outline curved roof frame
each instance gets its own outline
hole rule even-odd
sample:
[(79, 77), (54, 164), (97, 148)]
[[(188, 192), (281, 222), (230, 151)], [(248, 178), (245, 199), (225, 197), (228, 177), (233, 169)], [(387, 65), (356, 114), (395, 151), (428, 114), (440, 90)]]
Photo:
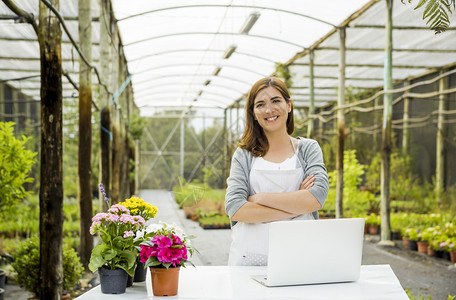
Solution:
[[(314, 93), (316, 106), (324, 105), (323, 98), (329, 102), (338, 99), (327, 90), (337, 90), (340, 51), (338, 29), (346, 28), (346, 85), (359, 89), (368, 88), (382, 88), (383, 80), (386, 11), (384, 0), (347, 0), (342, 4), (336, 0), (284, 0), (268, 2), (268, 6), (250, 5), (241, 0), (221, 0), (215, 5), (202, 0), (138, 1), (133, 4), (120, 0), (111, 0), (121, 37), (120, 43), (113, 42), (111, 51), (121, 51), (125, 53), (132, 78), (134, 97), (139, 103), (162, 106), (161, 100), (146, 96), (148, 88), (151, 92), (182, 87), (167, 104), (178, 107), (189, 105), (196, 107), (199, 100), (204, 101), (204, 108), (211, 103), (218, 107), (229, 107), (230, 103), (242, 101), (253, 83), (261, 77), (276, 73), (277, 63), (287, 66), (291, 74), (293, 83), (290, 89), (300, 104), (304, 105), (310, 101), (310, 53), (314, 55), (313, 66)], [(454, 27), (438, 36), (427, 28), (421, 16), (422, 11), (414, 10), (412, 6), (395, 1), (393, 21), (394, 38), (393, 45), (393, 78), (398, 82), (443, 67), (455, 66), (456, 62), (456, 31)], [(39, 60), (38, 46), (33, 28), (27, 24), (18, 23), (20, 19), (0, 1), (0, 83), (7, 84), (38, 100), (39, 94), (38, 82)], [(79, 57), (71, 41), (78, 43), (78, 0), (60, 0), (61, 6), (59, 12), (65, 21), (68, 34), (63, 34), (62, 53), (65, 75), (63, 79), (65, 95), (75, 94), (78, 84)], [(93, 66), (99, 67), (100, 22), (98, 1), (92, 1), (93, 37)], [(21, 9), (38, 16), (38, 0), (13, 0)], [(95, 73), (93, 79), (94, 84), (100, 82)], [(243, 30), (244, 25), (250, 25), (249, 30)]]

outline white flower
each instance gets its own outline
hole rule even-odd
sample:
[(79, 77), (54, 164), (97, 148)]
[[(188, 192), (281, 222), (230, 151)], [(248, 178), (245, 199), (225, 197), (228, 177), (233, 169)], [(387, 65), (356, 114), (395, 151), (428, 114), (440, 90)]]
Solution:
[(149, 225), (145, 230), (146, 233), (153, 233), (158, 231), (164, 228), (163, 224), (161, 222), (158, 224), (154, 223)]
[(136, 235), (134, 239), (134, 241), (138, 241), (136, 240), (143, 238), (145, 233), (144, 230), (140, 230), (142, 231), (138, 231), (137, 230)]

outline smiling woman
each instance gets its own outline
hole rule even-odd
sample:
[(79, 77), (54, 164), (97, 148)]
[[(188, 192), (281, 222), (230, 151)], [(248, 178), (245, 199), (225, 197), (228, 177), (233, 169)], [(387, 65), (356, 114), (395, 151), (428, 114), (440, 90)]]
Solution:
[(318, 218), (318, 211), (323, 205), (327, 196), (329, 184), (321, 150), (317, 142), (311, 139), (293, 138), (289, 135), (294, 132), (293, 106), (286, 86), (279, 78), (267, 77), (256, 82), (250, 90), (245, 107), (246, 117), (246, 128), (236, 151), (233, 156), (225, 200), (226, 211), (232, 222), (232, 242), (229, 260), (229, 265), (267, 265), (269, 222), (281, 220), (312, 220)]

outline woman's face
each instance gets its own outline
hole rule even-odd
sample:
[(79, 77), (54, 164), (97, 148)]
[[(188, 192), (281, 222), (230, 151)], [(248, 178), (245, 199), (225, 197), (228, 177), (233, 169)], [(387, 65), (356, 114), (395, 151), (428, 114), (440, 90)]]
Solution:
[(254, 117), (258, 122), (265, 132), (272, 132), (278, 130), (286, 130), (286, 123), (288, 116), (288, 114), (291, 110), (291, 100), (287, 103), (283, 96), (276, 88), (272, 87), (267, 87), (258, 92), (257, 96), (255, 97), (253, 109)]

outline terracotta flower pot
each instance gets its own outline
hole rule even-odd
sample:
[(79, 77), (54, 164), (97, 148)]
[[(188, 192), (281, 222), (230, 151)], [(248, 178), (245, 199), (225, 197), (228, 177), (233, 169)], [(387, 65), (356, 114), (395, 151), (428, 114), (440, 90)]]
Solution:
[(434, 249), (433, 249), (430, 247), (428, 247), (427, 252), (428, 256), (432, 256), (431, 257), (435, 256), (435, 252)]
[(174, 268), (158, 268), (150, 267), (151, 276), (153, 292), (154, 296), (173, 296), (177, 294), (178, 288), (178, 283), (180, 267)]
[(369, 224), (368, 231), (369, 234), (373, 235), (377, 235), (379, 231), (379, 225), (377, 225)]
[(428, 245), (429, 247), (429, 242), (427, 241), (419, 241), (417, 242), (418, 252), (423, 253), (427, 253)]
[(402, 242), (403, 240), (403, 244), (405, 249), (409, 249), (409, 243), (410, 239), (406, 237), (403, 237)]
[(456, 251), (452, 251), (448, 253), (450, 253), (450, 258), (451, 262), (456, 263)]

